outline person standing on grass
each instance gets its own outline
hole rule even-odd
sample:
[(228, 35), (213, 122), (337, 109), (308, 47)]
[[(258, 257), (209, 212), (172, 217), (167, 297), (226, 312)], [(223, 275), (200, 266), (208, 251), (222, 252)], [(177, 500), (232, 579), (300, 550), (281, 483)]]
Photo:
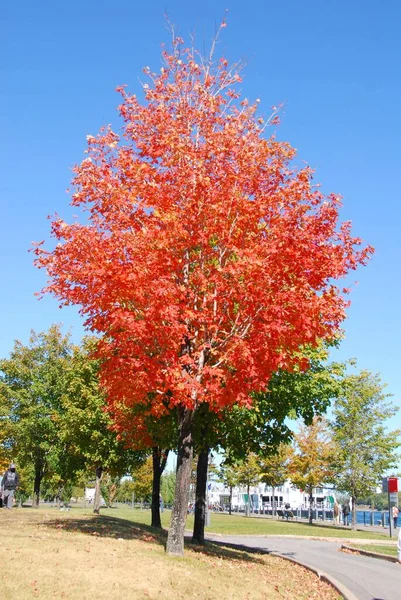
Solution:
[(12, 509), (13, 503), (14, 494), (19, 484), (19, 477), (16, 471), (16, 467), (14, 463), (11, 463), (9, 468), (4, 474), (1, 485), (3, 498), (3, 503), (4, 507), (8, 509)]
[(335, 500), (333, 508), (333, 512), (334, 522), (337, 526), (339, 523), (339, 518), (340, 508), (338, 503), (337, 500)]
[(392, 508), (392, 514), (394, 525), (394, 529), (396, 529), (398, 524), (398, 520), (399, 512), (398, 506), (394, 505)]
[(345, 525), (348, 526), (349, 524), (349, 512), (350, 514), (349, 502), (344, 502), (342, 509), (343, 517), (343, 521), (345, 527)]

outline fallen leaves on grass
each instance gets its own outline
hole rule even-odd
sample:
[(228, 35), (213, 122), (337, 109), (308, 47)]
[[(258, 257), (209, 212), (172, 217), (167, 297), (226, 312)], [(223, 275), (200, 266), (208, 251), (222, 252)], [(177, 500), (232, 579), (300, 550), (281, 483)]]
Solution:
[[(1, 600), (9, 600), (13, 598), (49, 600), (56, 597), (68, 600), (107, 600), (118, 597), (175, 600), (179, 598), (205, 600), (231, 600), (235, 597), (245, 600), (283, 600), (335, 600), (339, 596), (330, 586), (305, 569), (269, 555), (244, 552), (214, 544), (208, 544), (204, 547), (188, 546), (183, 559), (175, 560), (164, 553), (165, 534), (114, 517), (102, 519), (68, 514), (56, 519), (53, 514), (46, 515), (40, 520), (37, 513), (25, 518), (26, 512), (21, 512), (25, 522), (18, 530), (20, 536), (15, 536), (15, 526), (5, 526), (1, 513), (2, 542), (9, 551), (1, 564), (5, 576), (1, 581), (5, 591)], [(16, 570), (20, 573), (17, 582), (14, 576)]]

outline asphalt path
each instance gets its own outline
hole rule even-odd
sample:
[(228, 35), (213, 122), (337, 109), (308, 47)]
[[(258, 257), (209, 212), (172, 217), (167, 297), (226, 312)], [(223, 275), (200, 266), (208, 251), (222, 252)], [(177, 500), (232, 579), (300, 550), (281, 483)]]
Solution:
[(284, 537), (256, 536), (224, 536), (207, 534), (207, 540), (249, 547), (254, 550), (262, 550), (295, 560), (300, 563), (327, 574), (346, 588), (359, 600), (401, 600), (401, 565), (384, 560), (355, 554), (348, 554), (340, 551), (341, 543), (333, 541), (307, 539)]

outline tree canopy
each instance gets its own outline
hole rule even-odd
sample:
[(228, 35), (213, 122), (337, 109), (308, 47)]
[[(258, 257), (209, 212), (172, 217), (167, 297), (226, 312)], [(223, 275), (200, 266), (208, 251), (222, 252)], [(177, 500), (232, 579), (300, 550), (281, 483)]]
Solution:
[(142, 454), (133, 452), (129, 445), (130, 440), (118, 440), (116, 432), (112, 430), (112, 421), (105, 409), (105, 396), (99, 386), (98, 363), (89, 356), (90, 350), (97, 345), (95, 339), (86, 338), (80, 347), (71, 343), (69, 335), (63, 335), (59, 326), (54, 324), (47, 332), (38, 333), (32, 332), (27, 346), (17, 340), (9, 358), (0, 361), (0, 416), (2, 423), (0, 442), (4, 458), (13, 458), (25, 475), (25, 489), (29, 480), (34, 479), (34, 500), (38, 504), (42, 481), (46, 482), (47, 492), (60, 495), (64, 487), (72, 485), (79, 475), (86, 471), (89, 477), (93, 478), (98, 467), (114, 476), (127, 473), (134, 463), (142, 460)]
[[(52, 221), (52, 233), (58, 243), (51, 252), (38, 245), (36, 265), (46, 268), (51, 279), (47, 288), (65, 304), (78, 304), (88, 327), (104, 335), (100, 351), (106, 360), (101, 372), (112, 402), (122, 398), (141, 403), (151, 390), (156, 392), (155, 401), (168, 395), (170, 404), (193, 408), (200, 402), (207, 402), (213, 407), (249, 401), (248, 392), (263, 389), (270, 374), (306, 361), (295, 352), (305, 343), (317, 344), (317, 340), (331, 338), (344, 318), (346, 303), (341, 292), (332, 282), (366, 261), (371, 249), (355, 250), (362, 240), (351, 236), (349, 223), (338, 223), (339, 196), (325, 196), (312, 184), (312, 171), (307, 167), (297, 171), (292, 165), (295, 152), (289, 144), (263, 137), (265, 127), (258, 116), (259, 102), (239, 101), (240, 74), (223, 59), (213, 64), (201, 61), (191, 48), (181, 49), (182, 40), (176, 39), (172, 53), (163, 52), (164, 67), (159, 75), (145, 68), (150, 83), (144, 84), (145, 104), (121, 87), (122, 103), (118, 109), (124, 122), (122, 136), (107, 127), (97, 136), (88, 136), (88, 156), (75, 170), (73, 206), (89, 208), (87, 222), (68, 224), (58, 217)], [(155, 414), (166, 411), (159, 400), (152, 405)]]
[(59, 464), (59, 459), (65, 448), (60, 439), (58, 421), (62, 411), (62, 396), (64, 388), (64, 377), (67, 365), (72, 353), (72, 345), (68, 335), (63, 335), (59, 327), (54, 325), (47, 331), (38, 334), (32, 331), (27, 346), (16, 340), (9, 358), (0, 360), (0, 392), (2, 405), (8, 405), (3, 424), (4, 443), (13, 457), (23, 467), (32, 464), (34, 471), (34, 497), (37, 505), (39, 501), (40, 485), (44, 477), (50, 477)]
[(289, 477), (292, 483), (308, 495), (310, 507), (309, 512), (309, 521), (312, 522), (313, 516), (312, 512), (313, 496), (314, 489), (322, 486), (333, 481), (333, 465), (335, 457), (334, 445), (331, 439), (327, 421), (322, 417), (315, 417), (310, 425), (301, 425), (294, 438), (295, 444), (289, 459), (288, 467)]
[(399, 458), (398, 450), (400, 446), (401, 429), (388, 431), (388, 419), (395, 415), (399, 409), (389, 399), (391, 395), (385, 393), (386, 385), (381, 382), (379, 375), (364, 371), (349, 375), (344, 378), (341, 395), (337, 398), (333, 411), (333, 420), (332, 424), (333, 438), (337, 448), (334, 464), (335, 482), (338, 489), (349, 494), (352, 498), (353, 510), (353, 526), (356, 526), (356, 503), (359, 498), (375, 492), (387, 470), (392, 468), (396, 468)]

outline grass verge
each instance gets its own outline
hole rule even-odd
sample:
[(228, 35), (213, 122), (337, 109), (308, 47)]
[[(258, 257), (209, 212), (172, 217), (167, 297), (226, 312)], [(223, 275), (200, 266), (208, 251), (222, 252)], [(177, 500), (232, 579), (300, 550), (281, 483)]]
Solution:
[[(205, 529), (206, 532), (230, 535), (294, 535), (316, 537), (327, 537), (347, 539), (364, 539), (379, 540), (388, 539), (384, 534), (372, 532), (358, 531), (327, 525), (310, 524), (302, 522), (287, 521), (253, 517), (212, 513), (211, 518), (211, 525)], [(120, 516), (128, 520), (150, 525), (150, 511), (121, 507), (114, 509), (102, 509), (103, 514)], [(170, 511), (165, 511), (161, 514), (163, 527), (167, 529), (169, 527), (171, 515)], [(188, 515), (187, 524), (187, 530), (193, 530), (193, 515)]]
[(38, 511), (26, 508), (0, 512), (2, 559), (0, 563), (0, 587), (2, 600), (60, 599), (75, 600), (131, 598), (135, 600), (156, 599), (171, 600), (175, 599), (226, 600), (236, 598), (247, 600), (267, 598), (274, 600), (285, 598), (289, 600), (338, 600), (338, 593), (308, 570), (273, 556), (247, 553), (210, 544), (203, 548), (189, 545), (183, 558), (178, 559), (167, 556), (164, 550), (165, 532), (158, 532), (146, 526), (115, 516), (118, 511), (112, 511), (114, 516), (104, 515), (98, 517), (74, 511), (61, 513), (54, 509), (45, 508)]
[(361, 550), (378, 553), (392, 556), (397, 557), (397, 550), (396, 545), (388, 545), (370, 544), (366, 545), (358, 544), (349, 544), (349, 546), (357, 550)]

